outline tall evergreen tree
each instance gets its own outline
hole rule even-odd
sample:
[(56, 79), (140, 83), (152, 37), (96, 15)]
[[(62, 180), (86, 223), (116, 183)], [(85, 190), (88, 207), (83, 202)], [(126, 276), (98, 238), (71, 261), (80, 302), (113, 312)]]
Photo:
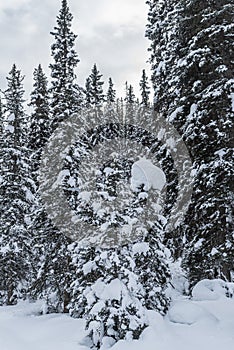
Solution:
[(148, 83), (148, 78), (144, 69), (143, 69), (142, 73), (142, 77), (139, 84), (140, 85), (141, 97), (141, 103), (140, 103), (142, 106), (149, 107), (149, 101), (150, 89)]
[(31, 127), (30, 140), (30, 148), (34, 150), (42, 149), (47, 141), (50, 135), (50, 128), (51, 128), (49, 100), (48, 83), (47, 78), (44, 73), (40, 64), (39, 63), (38, 68), (36, 68), (33, 73), (34, 79), (33, 90), (31, 94), (31, 99), (29, 104), (33, 109), (31, 116), (31, 122), (30, 129)]
[(113, 103), (115, 102), (116, 94), (116, 90), (114, 89), (114, 85), (111, 78), (109, 78), (109, 83), (108, 90), (106, 95), (106, 99), (108, 103)]
[(32, 152), (33, 176), (35, 183), (34, 201), (30, 211), (30, 216), (31, 220), (29, 228), (32, 239), (32, 246), (34, 274), (31, 283), (29, 294), (32, 299), (43, 298), (45, 302), (44, 312), (62, 312), (66, 311), (67, 296), (66, 291), (67, 284), (65, 282), (68, 278), (69, 272), (67, 269), (66, 240), (52, 224), (46, 213), (40, 198), (38, 178), (41, 154), (45, 145), (48, 140), (51, 133), (51, 118), (49, 104), (49, 97), (47, 85), (47, 79), (42, 69), (41, 64), (34, 71), (34, 89), (31, 94), (31, 100), (29, 105), (34, 109), (31, 115), (29, 146)]
[(153, 81), (155, 92), (155, 109), (174, 125), (182, 136), (190, 152), (194, 166), (195, 182), (192, 200), (186, 219), (180, 229), (180, 237), (186, 237), (187, 241), (184, 257), (184, 263), (188, 269), (191, 282), (194, 283), (201, 278), (214, 277), (221, 277), (230, 279), (231, 271), (233, 271), (233, 198), (232, 171), (231, 167), (233, 142), (232, 137), (233, 123), (230, 97), (233, 92), (233, 74), (232, 47), (231, 39), (233, 31), (231, 26), (233, 11), (232, 5), (229, 0), (215, 1), (157, 1), (147, 1), (150, 6), (148, 30), (146, 34), (151, 41), (151, 61), (153, 69)]
[(126, 97), (128, 93), (129, 86), (127, 80), (125, 83), (125, 95), (124, 100), (126, 100)]
[[(103, 86), (104, 82), (102, 80), (102, 75), (98, 70), (96, 64), (94, 64), (90, 75), (87, 82), (88, 82), (89, 86), (88, 85), (89, 90), (87, 93), (89, 94), (90, 104), (93, 107), (98, 107), (102, 105), (105, 100), (105, 96), (103, 92)], [(87, 89), (87, 85), (86, 83), (86, 87)]]
[[(78, 169), (81, 165), (82, 155), (88, 149), (102, 141), (111, 140), (118, 136), (122, 131), (111, 123), (83, 136), (82, 140), (78, 142), (69, 157), (68, 162), (76, 157), (76, 161), (73, 165), (72, 171), (67, 180), (67, 184), (71, 187), (69, 199), (81, 222), (91, 223), (96, 229), (96, 236), (100, 237), (99, 232), (106, 227), (106, 236), (108, 237), (109, 228), (116, 230), (117, 237), (123, 227), (130, 230), (129, 219), (137, 224), (137, 232), (142, 232), (142, 240), (118, 248), (102, 249), (78, 246), (72, 253), (72, 266), (76, 269), (74, 282), (71, 287), (71, 302), (69, 306), (71, 314), (76, 317), (85, 317), (87, 329), (93, 345), (99, 348), (107, 341), (114, 342), (120, 339), (138, 339), (143, 329), (147, 326), (146, 309), (152, 309), (164, 313), (168, 306), (168, 300), (165, 295), (165, 290), (169, 276), (164, 249), (162, 233), (157, 225), (152, 225), (150, 231), (151, 222), (143, 223), (138, 217), (144, 206), (144, 199), (149, 195), (142, 187), (132, 190), (129, 185), (131, 176), (131, 169), (134, 159), (129, 159), (116, 149), (116, 155), (97, 170), (94, 163), (86, 166), (86, 172), (98, 173), (96, 180), (96, 190), (91, 193), (89, 198), (83, 197), (81, 193), (87, 193), (89, 186), (89, 182), (82, 181)], [(145, 135), (141, 135), (142, 130), (135, 131), (132, 126), (128, 126), (125, 136), (140, 143), (145, 141)], [(116, 207), (115, 201), (121, 195), (120, 204)], [(155, 211), (154, 203), (151, 203), (150, 210)], [(100, 206), (92, 205), (98, 202)], [(75, 200), (75, 191), (78, 192)], [(101, 293), (99, 288), (106, 292)], [(114, 292), (109, 294), (113, 287)], [(137, 158), (138, 154), (133, 157)]]
[[(181, 32), (181, 45), (187, 49), (182, 54), (187, 63), (181, 81), (182, 86), (181, 93), (182, 97), (186, 97), (183, 103), (183, 112), (186, 117), (186, 121), (184, 125), (184, 133), (192, 155), (196, 172), (195, 189), (192, 203), (189, 211), (185, 229), (186, 234), (189, 240), (188, 249), (185, 260), (188, 265), (191, 279), (195, 281), (199, 278), (208, 276), (226, 278), (230, 280), (234, 265), (233, 260), (234, 248), (234, 221), (233, 217), (234, 213), (233, 200), (234, 196), (233, 177), (233, 119), (232, 102), (230, 97), (234, 90), (233, 75), (234, 69), (232, 43), (233, 30), (231, 26), (233, 18), (233, 7), (230, 1), (224, 0), (220, 2), (216, 1), (211, 3), (207, 1), (201, 3), (184, 1), (182, 15), (185, 20)], [(193, 22), (188, 18), (188, 14), (194, 18)], [(197, 232), (194, 238), (194, 228)], [(195, 50), (196, 54), (192, 54)]]
[(1, 213), (0, 218), (0, 236), (1, 240), (0, 263), (1, 268), (0, 279), (0, 297), (1, 303), (11, 304), (15, 303), (18, 298), (25, 294), (28, 282), (30, 278), (30, 262), (29, 239), (27, 217), (32, 198), (33, 182), (30, 177), (29, 151), (26, 146), (28, 141), (28, 120), (23, 106), (24, 100), (23, 96), (24, 92), (22, 82), (24, 78), (14, 64), (7, 78), (8, 87), (4, 94), (5, 95), (4, 114), (3, 137), (3, 144), (1, 148), (1, 164), (0, 209)]
[(35, 69), (33, 74), (34, 78), (33, 90), (31, 94), (31, 99), (29, 105), (33, 108), (31, 116), (30, 127), (30, 132), (29, 147), (32, 151), (33, 155), (32, 158), (34, 175), (37, 177), (35, 173), (38, 169), (42, 150), (48, 140), (51, 133), (51, 120), (49, 102), (48, 84), (47, 79), (44, 73), (40, 64), (39, 64), (38, 68)]
[(126, 84), (127, 89), (126, 92), (126, 96), (125, 98), (126, 104), (133, 104), (135, 101), (136, 103), (135, 96), (133, 89), (133, 86), (130, 84), (128, 87)]
[[(178, 52), (178, 28), (180, 20), (180, 10), (179, 1), (175, 0), (163, 1), (149, 0), (145, 2), (149, 5), (148, 20), (146, 35), (151, 42), (149, 50), (151, 52), (152, 80), (154, 91), (154, 109), (159, 112), (166, 118), (176, 108), (174, 104), (177, 100), (177, 79), (169, 80), (169, 76), (177, 76), (179, 68), (177, 70)], [(170, 35), (165, 35), (165, 33), (170, 33)]]
[[(66, 305), (69, 301), (68, 285), (69, 287), (69, 253), (67, 247), (70, 242), (70, 240), (55, 228), (44, 211), (39, 198), (37, 199), (34, 216), (31, 226), (35, 247), (35, 256), (38, 257), (41, 255), (41, 259), (37, 259), (39, 273), (37, 275), (31, 289), (31, 295), (35, 297), (43, 297), (46, 301), (46, 312), (63, 312), (67, 311)], [(72, 21), (73, 17), (70, 11), (66, 0), (62, 0), (62, 5), (57, 18), (57, 25), (51, 33), (55, 39), (51, 49), (54, 62), (50, 64), (52, 81), (52, 86), (50, 90), (52, 97), (50, 106), (52, 115), (51, 132), (53, 132), (60, 122), (67, 119), (74, 113), (78, 111), (82, 103), (82, 96), (83, 92), (76, 82), (75, 69), (79, 61), (77, 54), (74, 48), (76, 36), (71, 29)], [(43, 144), (46, 138), (47, 131), (45, 127), (41, 142), (39, 143)], [(47, 99), (44, 94), (44, 107), (46, 107)], [(43, 77), (43, 86), (47, 85)], [(47, 108), (42, 108), (44, 113)]]
[(55, 39), (55, 41), (51, 47), (52, 56), (54, 60), (54, 63), (50, 64), (52, 81), (52, 86), (50, 90), (52, 95), (52, 99), (51, 106), (53, 118), (53, 130), (60, 121), (66, 119), (74, 113), (78, 111), (82, 100), (82, 93), (81, 89), (76, 82), (76, 76), (74, 71), (79, 61), (77, 54), (74, 48), (76, 36), (71, 29), (72, 21), (73, 17), (70, 11), (66, 0), (62, 0), (62, 5), (57, 18), (57, 25), (51, 33)]

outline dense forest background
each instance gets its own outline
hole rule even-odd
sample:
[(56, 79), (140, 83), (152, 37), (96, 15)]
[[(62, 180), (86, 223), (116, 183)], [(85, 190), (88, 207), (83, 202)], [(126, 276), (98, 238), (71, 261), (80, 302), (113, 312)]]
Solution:
[[(33, 72), (34, 83), (29, 102), (24, 99), (23, 75), (17, 66), (13, 65), (7, 77), (7, 89), (1, 93), (0, 108), (0, 278), (0, 305), (13, 305), (20, 299), (45, 300), (43, 313), (66, 312), (72, 316), (85, 318), (93, 346), (100, 348), (104, 337), (109, 337), (114, 341), (127, 338), (138, 339), (147, 324), (146, 309), (157, 310), (162, 314), (166, 313), (170, 300), (165, 292), (172, 282), (171, 267), (175, 262), (180, 262), (181, 272), (188, 279), (188, 285), (183, 292), (188, 294), (193, 286), (202, 279), (220, 278), (226, 281), (234, 281), (233, 166), (234, 58), (233, 51), (233, 6), (229, 0), (218, 1), (176, 0), (165, 1), (147, 0), (149, 8), (146, 36), (150, 41), (150, 55), (154, 100), (150, 102), (150, 83), (143, 69), (140, 83), (141, 99), (136, 98), (131, 84), (126, 83), (126, 96), (117, 99), (113, 81), (110, 77), (108, 90), (104, 93), (102, 76), (95, 63), (84, 87), (77, 84), (76, 74), (79, 58), (74, 48), (76, 36), (71, 29), (72, 19), (67, 0), (62, 0), (61, 8), (57, 17), (57, 25), (51, 33), (54, 39), (51, 49), (52, 60), (50, 84), (40, 64)], [(81, 221), (91, 223), (98, 228), (109, 220), (106, 212), (100, 217), (91, 205), (80, 198), (79, 177), (80, 154), (103, 139), (114, 140), (119, 132), (114, 117), (115, 113), (122, 115), (132, 113), (135, 117), (135, 125), (127, 125), (125, 137), (153, 150), (166, 176), (166, 197), (164, 209), (155, 216), (155, 222), (149, 221), (142, 231), (142, 239), (106, 249), (96, 246), (87, 246), (73, 240), (58, 229), (48, 215), (40, 195), (40, 161), (47, 142), (60, 125), (73, 115), (89, 117), (91, 111), (104, 111), (111, 118), (104, 128), (90, 130), (68, 150), (64, 163), (65, 175), (61, 187), (71, 208), (78, 214)], [(155, 123), (162, 118), (174, 127), (187, 147), (192, 162), (193, 192), (185, 217), (170, 230), (166, 229), (166, 224), (181, 186), (170, 149), (158, 139), (153, 138), (142, 129), (138, 115), (152, 107), (154, 118)], [(105, 193), (103, 200), (107, 201), (118, 196), (116, 184), (120, 181), (123, 171), (125, 178), (129, 181), (134, 160), (117, 153), (114, 158), (99, 171), (99, 193)], [(130, 210), (126, 205), (122, 213), (116, 213), (110, 225), (117, 229), (123, 225), (126, 215), (133, 220), (140, 209), (154, 210), (153, 204), (147, 202), (149, 190), (140, 184), (127, 194), (132, 201)], [(107, 165), (111, 170), (108, 174), (105, 170)]]

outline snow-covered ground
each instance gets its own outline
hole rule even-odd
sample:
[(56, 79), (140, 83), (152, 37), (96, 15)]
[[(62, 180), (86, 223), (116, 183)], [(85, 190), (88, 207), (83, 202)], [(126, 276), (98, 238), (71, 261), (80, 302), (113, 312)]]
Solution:
[[(150, 325), (143, 333), (139, 341), (120, 341), (113, 346), (111, 350), (189, 350), (217, 350), (226, 349), (230, 350), (234, 348), (234, 298), (226, 298), (227, 293), (231, 296), (234, 291), (234, 284), (225, 284), (219, 280), (212, 281), (204, 280), (197, 285), (193, 292), (193, 298), (184, 297), (174, 291), (172, 303), (167, 315), (163, 317), (152, 311), (147, 312), (150, 321)], [(42, 306), (39, 302), (35, 304), (31, 304), (27, 302), (20, 302), (17, 306), (0, 307), (0, 350), (88, 350), (89, 348), (82, 343), (86, 334), (83, 320), (73, 319), (66, 315), (54, 314), (39, 316), (38, 314)]]

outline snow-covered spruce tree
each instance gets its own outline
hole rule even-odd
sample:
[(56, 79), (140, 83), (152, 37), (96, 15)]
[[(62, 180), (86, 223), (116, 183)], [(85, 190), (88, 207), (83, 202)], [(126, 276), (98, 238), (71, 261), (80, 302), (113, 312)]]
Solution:
[(31, 97), (29, 105), (32, 109), (30, 125), (30, 130), (29, 147), (32, 151), (33, 155), (33, 173), (37, 172), (39, 165), (41, 153), (43, 148), (48, 140), (51, 133), (51, 120), (49, 102), (48, 84), (47, 79), (44, 73), (40, 64), (39, 64), (38, 68), (35, 69), (33, 74), (34, 78), (33, 90), (31, 94)]
[[(36, 298), (40, 297), (46, 300), (45, 312), (67, 312), (67, 304), (69, 303), (70, 267), (70, 256), (67, 246), (72, 242), (54, 227), (43, 208), (39, 198), (37, 196), (33, 216), (33, 220), (31, 224), (31, 229), (34, 242), (35, 254), (38, 266), (38, 273), (31, 288), (31, 297)], [(75, 69), (79, 61), (77, 54), (74, 48), (76, 36), (71, 29), (71, 25), (73, 17), (70, 11), (66, 0), (62, 0), (62, 5), (57, 18), (57, 25), (52, 33), (55, 39), (51, 49), (54, 62), (50, 64), (52, 81), (50, 92), (52, 96), (50, 106), (52, 123), (49, 124), (51, 134), (61, 121), (65, 120), (78, 111), (82, 104), (83, 92), (76, 82)], [(39, 143), (44, 143), (44, 135)]]
[[(52, 233), (53, 231), (52, 225), (49, 225), (48, 219), (45, 212), (44, 212), (39, 193), (39, 171), (41, 155), (43, 149), (51, 134), (51, 119), (49, 101), (48, 82), (40, 63), (33, 73), (34, 82), (29, 105), (32, 109), (30, 120), (30, 125), (29, 146), (31, 150), (32, 173), (35, 184), (35, 191), (33, 204), (30, 209), (30, 218), (31, 216), (30, 230), (32, 237), (32, 244), (34, 257), (33, 262), (35, 274), (32, 283), (34, 285), (33, 281), (37, 278), (36, 276), (45, 255), (46, 255), (45, 250), (48, 254), (48, 246), (45, 237), (48, 233), (48, 238), (51, 230)], [(32, 298), (32, 288), (31, 286), (30, 293)]]
[(148, 326), (148, 321), (146, 312), (146, 308), (157, 310), (163, 314), (167, 308), (168, 302), (164, 294), (164, 290), (167, 283), (167, 268), (163, 269), (164, 264), (162, 255), (160, 259), (155, 261), (155, 249), (145, 242), (141, 242), (128, 246), (123, 246), (122, 248), (105, 250), (92, 248), (77, 248), (76, 256), (73, 262), (78, 277), (72, 286), (73, 295), (70, 307), (71, 314), (76, 317), (86, 317), (86, 326), (89, 333), (88, 337), (91, 345), (98, 349), (103, 345), (112, 345), (117, 341), (121, 339), (138, 339), (144, 328)]
[(155, 91), (155, 108), (169, 120), (183, 136), (191, 155), (194, 166), (195, 180), (193, 196), (185, 222), (180, 229), (180, 237), (187, 237), (186, 252), (184, 262), (189, 271), (190, 281), (194, 283), (204, 277), (221, 277), (229, 279), (233, 268), (233, 206), (232, 170), (231, 166), (233, 142), (232, 138), (233, 128), (233, 116), (231, 96), (233, 92), (233, 75), (232, 44), (233, 28), (232, 23), (233, 7), (230, 1), (185, 1), (148, 1), (150, 8), (147, 35), (152, 42), (151, 47), (151, 59), (153, 70), (153, 80)]
[(0, 267), (0, 303), (12, 304), (25, 295), (31, 275), (31, 263), (30, 242), (27, 219), (31, 202), (33, 189), (33, 182), (30, 177), (29, 151), (27, 147), (28, 137), (28, 118), (25, 113), (23, 105), (24, 101), (23, 97), (24, 93), (22, 82), (24, 78), (14, 64), (7, 78), (7, 88), (4, 94), (5, 99), (4, 108), (4, 119), (2, 145), (0, 150), (1, 154), (1, 164), (0, 173), (1, 177), (0, 196)]
[(45, 276), (41, 277), (43, 274), (43, 268), (46, 266), (47, 260), (51, 261), (51, 239), (55, 234), (55, 230), (48, 218), (40, 199), (39, 188), (39, 170), (42, 151), (51, 134), (51, 126), (49, 100), (48, 85), (47, 79), (40, 65), (35, 69), (33, 73), (34, 82), (29, 105), (32, 109), (30, 120), (29, 146), (31, 150), (32, 172), (35, 185), (34, 198), (33, 203), (30, 209), (30, 223), (29, 228), (32, 240), (32, 250), (33, 258), (32, 263), (34, 272), (29, 290), (29, 295), (31, 299), (35, 299), (44, 297), (48, 299), (46, 294), (48, 281)]
[[(185, 260), (190, 268), (191, 279), (195, 281), (199, 278), (208, 276), (213, 277), (231, 278), (231, 273), (234, 269), (233, 257), (234, 253), (234, 238), (233, 175), (233, 109), (231, 97), (234, 91), (233, 73), (234, 69), (232, 42), (233, 31), (233, 6), (230, 1), (215, 1), (211, 3), (207, 1), (201, 3), (195, 2), (189, 3), (185, 1), (182, 14), (185, 19), (181, 29), (182, 43), (187, 49), (184, 53), (186, 64), (182, 78), (182, 95), (188, 98), (184, 100), (183, 107), (184, 113), (187, 117), (184, 127), (184, 133), (192, 155), (197, 173), (193, 201), (188, 214), (186, 233), (190, 243), (188, 246), (189, 250)], [(188, 20), (188, 13), (194, 17), (194, 21)], [(194, 229), (197, 234), (194, 238)], [(192, 90), (192, 96), (188, 93)]]
[[(138, 338), (143, 329), (147, 326), (146, 309), (153, 309), (163, 314), (168, 306), (168, 299), (164, 296), (169, 276), (166, 258), (164, 252), (163, 238), (160, 220), (155, 218), (156, 222), (148, 231), (139, 219), (139, 228), (142, 232), (142, 240), (119, 248), (102, 249), (78, 246), (71, 249), (73, 270), (75, 270), (74, 281), (71, 286), (71, 301), (69, 305), (70, 313), (75, 317), (85, 317), (87, 321), (87, 327), (92, 345), (99, 348), (104, 344), (110, 344), (121, 339)], [(97, 169), (95, 198), (102, 204), (101, 208), (97, 206), (91, 194), (91, 200), (87, 198), (88, 184), (84, 184), (79, 177), (79, 168), (83, 166), (81, 157), (85, 150), (100, 142), (115, 139), (120, 131), (111, 124), (93, 131), (87, 135), (83, 135), (83, 139), (77, 143), (68, 158), (68, 162), (73, 159), (73, 168), (68, 163), (68, 168), (72, 170), (66, 182), (66, 190), (68, 194), (68, 200), (82, 222), (90, 223), (95, 227), (94, 234), (99, 235), (100, 227), (113, 227), (119, 230), (130, 221), (137, 218), (139, 212), (144, 206), (148, 194), (143, 185), (138, 188), (130, 189), (131, 168), (134, 162), (128, 159), (121, 152)], [(132, 139), (137, 137), (136, 141), (146, 142), (146, 136), (141, 134), (142, 129), (136, 134), (130, 125), (125, 133)], [(112, 206), (113, 199), (117, 200), (121, 192), (122, 197), (119, 207)], [(95, 165), (89, 163), (86, 172), (93, 171)], [(69, 183), (78, 192), (75, 197), (75, 191), (68, 187)], [(150, 210), (155, 211), (153, 203)], [(151, 218), (156, 215), (147, 213)]]
[[(151, 42), (149, 50), (152, 53), (150, 59), (152, 67), (152, 80), (154, 92), (154, 110), (171, 123), (171, 116), (175, 116), (173, 112), (177, 113), (177, 104), (179, 100), (179, 85), (177, 76), (181, 70), (177, 63), (179, 59), (178, 55), (179, 45), (179, 40), (178, 27), (181, 20), (180, 15), (180, 3), (176, 0), (162, 1), (150, 0), (146, 2), (149, 6), (148, 21), (146, 35)], [(176, 170), (173, 171), (173, 164), (168, 156), (168, 151), (166, 145), (162, 145), (159, 149), (160, 157), (164, 166), (164, 173), (168, 168), (167, 179), (167, 183), (171, 185), (168, 192), (167, 215), (170, 211), (171, 203), (175, 203), (178, 191)], [(167, 232), (166, 239), (169, 247), (176, 258), (180, 257), (184, 248), (183, 243), (184, 237), (179, 226), (172, 232)], [(182, 124), (181, 120), (177, 119), (174, 125), (179, 132), (178, 123)]]
[(142, 331), (148, 324), (147, 318), (145, 314), (145, 310), (139, 297), (143, 298), (144, 290), (138, 281), (138, 277), (134, 272), (134, 262), (131, 256), (129, 256), (129, 250), (127, 247), (118, 250), (120, 251), (110, 250), (105, 252), (101, 252), (96, 251), (95, 259), (90, 263), (91, 271), (83, 269), (85, 275), (88, 273), (95, 276), (95, 270), (100, 273), (100, 277), (95, 279), (92, 284), (86, 286), (85, 290), (83, 291), (82, 296), (85, 300), (86, 306), (85, 315), (87, 319), (87, 328), (93, 345), (99, 348), (105, 343), (112, 344), (120, 339), (138, 339)]
[(55, 41), (51, 47), (51, 51), (54, 62), (50, 65), (52, 81), (51, 80), (52, 86), (50, 90), (52, 95), (51, 108), (53, 119), (52, 129), (55, 129), (59, 122), (71, 116), (73, 113), (78, 111), (82, 102), (82, 90), (78, 85), (76, 81), (76, 76), (74, 71), (79, 61), (77, 54), (74, 48), (76, 36), (71, 30), (71, 26), (73, 17), (70, 11), (66, 0), (62, 0), (62, 5), (57, 18), (57, 25), (51, 33), (55, 39)]
[(133, 104), (134, 104), (135, 100), (135, 96), (134, 92), (133, 87), (130, 83), (129, 87), (126, 82), (126, 95), (125, 99), (126, 105)]
[(139, 84), (140, 85), (141, 97), (141, 101), (140, 103), (142, 106), (149, 107), (149, 102), (150, 88), (148, 82), (148, 78), (144, 69), (143, 69), (142, 73), (142, 77)]
[[(151, 42), (149, 50), (151, 54), (150, 60), (152, 67), (152, 80), (154, 91), (154, 102), (155, 100), (154, 108), (166, 117), (175, 110), (174, 101), (177, 102), (176, 98), (178, 93), (177, 88), (177, 78), (176, 80), (177, 73), (178, 49), (178, 24), (180, 21), (180, 14), (179, 1), (177, 0), (160, 1), (154, 0), (149, 0), (145, 2), (149, 5), (148, 20), (146, 35)], [(168, 103), (170, 100), (171, 104)]]
[(107, 103), (113, 103), (115, 102), (116, 94), (116, 90), (114, 89), (114, 85), (111, 78), (109, 78), (109, 84), (106, 96), (106, 99)]
[(102, 80), (102, 75), (97, 68), (97, 64), (94, 64), (91, 73), (88, 78), (86, 85), (86, 89), (87, 87), (88, 89), (86, 96), (89, 96), (90, 102), (89, 102), (91, 107), (98, 107), (102, 106), (105, 100), (105, 96), (103, 92), (103, 86), (104, 82)]

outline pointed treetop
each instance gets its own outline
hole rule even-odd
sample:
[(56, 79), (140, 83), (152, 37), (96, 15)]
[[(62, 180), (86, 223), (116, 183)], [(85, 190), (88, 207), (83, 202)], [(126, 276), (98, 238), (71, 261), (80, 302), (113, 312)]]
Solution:
[(95, 63), (94, 65), (91, 72), (89, 79), (90, 87), (89, 85), (90, 91), (90, 93), (91, 105), (97, 107), (97, 106), (101, 106), (105, 99), (105, 95), (103, 93), (103, 86), (104, 82), (102, 80), (102, 74), (98, 71), (97, 66)]
[(130, 83), (129, 87), (126, 81), (126, 86), (127, 90), (126, 91), (126, 95), (125, 100), (127, 104), (133, 104), (135, 101), (135, 95), (133, 89), (133, 87)]
[(23, 99), (24, 91), (22, 83), (25, 77), (21, 75), (21, 71), (17, 69), (16, 64), (14, 63), (11, 69), (7, 78), (6, 77), (7, 81), (8, 88), (4, 92), (6, 103), (5, 107), (8, 112), (11, 113), (19, 113), (23, 112), (23, 108), (22, 103), (26, 101)]
[[(46, 76), (43, 71), (41, 64), (39, 64), (37, 68), (36, 67), (33, 73), (34, 81), (33, 87), (38, 88), (45, 89), (43, 90), (47, 89), (48, 81)], [(34, 90), (31, 94), (32, 97), (34, 94)], [(38, 91), (37, 92), (38, 94)], [(48, 92), (47, 93), (48, 95)]]
[(145, 72), (145, 69), (143, 69), (142, 73), (142, 77), (139, 84), (140, 85), (141, 97), (141, 105), (148, 107), (149, 105), (149, 100), (150, 90), (148, 82), (148, 78)]
[(11, 142), (14, 146), (24, 146), (27, 142), (28, 135), (27, 134), (27, 116), (24, 109), (24, 103), (25, 101), (23, 97), (24, 91), (22, 82), (25, 77), (21, 75), (21, 71), (17, 69), (16, 65), (14, 63), (11, 69), (7, 78), (7, 88), (4, 92), (5, 101), (4, 106), (4, 113), (6, 113), (5, 128), (6, 133), (4, 137), (9, 138), (7, 142), (10, 144)]
[(106, 98), (107, 100), (107, 102), (111, 103), (115, 102), (116, 92), (117, 91), (113, 88), (114, 86), (114, 85), (111, 78), (109, 78), (109, 85)]
[(33, 109), (31, 116), (30, 131), (30, 138), (29, 142), (30, 148), (36, 150), (40, 150), (44, 146), (50, 135), (51, 129), (50, 111), (49, 102), (48, 83), (47, 78), (44, 73), (40, 64), (39, 64), (37, 68), (33, 71), (34, 82), (33, 86), (34, 88), (31, 94), (31, 98), (29, 104)]
[(52, 94), (51, 104), (52, 114), (54, 119), (52, 128), (55, 129), (59, 122), (67, 118), (78, 111), (82, 103), (82, 89), (77, 85), (76, 78), (75, 69), (79, 61), (77, 53), (75, 50), (75, 40), (77, 36), (72, 32), (71, 27), (73, 17), (70, 11), (66, 0), (62, 0), (62, 6), (57, 17), (57, 25), (51, 33), (54, 37), (55, 40), (51, 47), (53, 62), (49, 66), (51, 70), (52, 84), (50, 91)]
[[(68, 6), (67, 0), (62, 0), (61, 5), (61, 9), (59, 11), (59, 15), (57, 17), (57, 23), (60, 28), (62, 24), (63, 25), (66, 26), (70, 28), (71, 26), (71, 22), (73, 19), (73, 15), (72, 15)], [(55, 27), (54, 29), (60, 29)], [(51, 33), (52, 35), (54, 34), (52, 33)], [(75, 36), (76, 38), (76, 35)]]

